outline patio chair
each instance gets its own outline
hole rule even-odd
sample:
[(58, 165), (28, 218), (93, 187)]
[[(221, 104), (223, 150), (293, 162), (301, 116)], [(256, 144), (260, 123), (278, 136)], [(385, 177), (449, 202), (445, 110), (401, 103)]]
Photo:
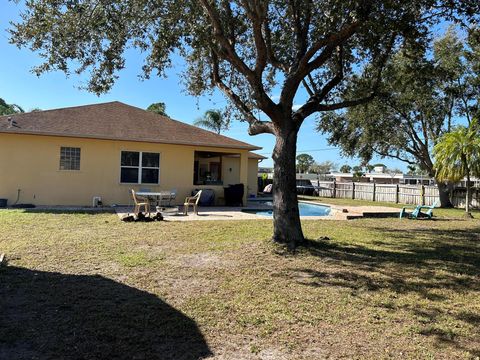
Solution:
[[(433, 209), (438, 205), (439, 201), (438, 199), (434, 204), (429, 206), (421, 205), (417, 205), (412, 212), (407, 212), (407, 207), (403, 207), (400, 213), (399, 217), (402, 218), (407, 217), (411, 219), (425, 218), (432, 219), (433, 215)], [(428, 211), (423, 212), (422, 209), (426, 209)]]
[(185, 200), (184, 205), (184, 215), (188, 215), (188, 210), (189, 206), (192, 206), (193, 208), (194, 214), (198, 214), (198, 203), (199, 203), (202, 191), (203, 190), (199, 190), (194, 196), (187, 197)]
[(177, 193), (177, 189), (172, 189), (170, 193), (170, 197), (168, 202), (168, 206), (171, 206), (171, 202), (175, 200), (176, 198)]
[(148, 213), (149, 216), (150, 214), (150, 205), (148, 201), (140, 201), (137, 197), (135, 192), (136, 191), (132, 189), (130, 190), (134, 203), (134, 214), (138, 216), (139, 212), (140, 214), (140, 209), (143, 207), (146, 213)]
[(160, 202), (159, 206), (166, 206), (170, 207), (172, 202), (172, 201), (176, 199), (177, 190), (175, 189), (167, 191), (161, 191)]

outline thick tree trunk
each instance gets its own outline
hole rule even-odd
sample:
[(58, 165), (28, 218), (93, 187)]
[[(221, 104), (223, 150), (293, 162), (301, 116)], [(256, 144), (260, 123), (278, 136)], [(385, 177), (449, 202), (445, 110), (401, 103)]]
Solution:
[(292, 249), (304, 243), (305, 241), (301, 226), (299, 214), (296, 186), (296, 152), (297, 136), (298, 130), (282, 131), (276, 134), (276, 143), (273, 152), (274, 167), (273, 182), (273, 221), (274, 225), (273, 236), (274, 241), (280, 243), (285, 244)]
[(440, 207), (443, 208), (453, 208), (453, 205), (450, 199), (450, 189), (448, 185), (443, 182), (439, 181), (437, 181), (436, 180), (439, 193), (440, 203)]

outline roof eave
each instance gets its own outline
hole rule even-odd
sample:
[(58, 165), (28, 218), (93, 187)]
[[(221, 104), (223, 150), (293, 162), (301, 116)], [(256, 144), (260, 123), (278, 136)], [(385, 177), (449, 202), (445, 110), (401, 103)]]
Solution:
[(164, 144), (193, 146), (212, 147), (235, 149), (244, 150), (259, 150), (263, 149), (260, 147), (248, 144), (242, 145), (220, 144), (214, 144), (210, 143), (208, 144), (202, 143), (175, 141), (163, 141), (147, 140), (131, 138), (121, 138), (101, 136), (74, 134), (66, 134), (49, 132), (33, 131), (11, 131), (4, 129), (0, 129), (0, 133), (10, 134), (25, 135), (53, 136), (56, 137), (79, 138), (90, 139), (104, 140), (119, 141), (126, 141), (148, 143)]

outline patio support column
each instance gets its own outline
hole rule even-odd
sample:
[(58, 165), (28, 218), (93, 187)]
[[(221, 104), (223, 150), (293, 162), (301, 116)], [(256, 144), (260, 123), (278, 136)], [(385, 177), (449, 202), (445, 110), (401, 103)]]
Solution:
[(244, 190), (243, 203), (245, 207), (246, 205), (248, 193), (248, 152), (243, 150), (240, 154), (240, 180), (239, 178), (240, 183), (244, 184)]

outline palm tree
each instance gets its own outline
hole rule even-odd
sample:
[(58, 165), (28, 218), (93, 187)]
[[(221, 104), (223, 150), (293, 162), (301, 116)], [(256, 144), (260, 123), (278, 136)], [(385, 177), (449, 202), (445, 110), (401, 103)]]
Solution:
[(219, 134), (220, 134), (222, 130), (228, 130), (229, 126), (229, 121), (220, 110), (210, 109), (204, 113), (203, 117), (199, 118), (194, 121), (194, 125), (206, 128), (211, 130)]
[(471, 176), (480, 176), (480, 148), (479, 129), (477, 120), (473, 120), (469, 127), (461, 126), (456, 127), (453, 131), (445, 134), (434, 147), (435, 168), (439, 181), (447, 181), (458, 182), (466, 177), (466, 202), (465, 209), (467, 214), (470, 215), (471, 188), (470, 183)]

